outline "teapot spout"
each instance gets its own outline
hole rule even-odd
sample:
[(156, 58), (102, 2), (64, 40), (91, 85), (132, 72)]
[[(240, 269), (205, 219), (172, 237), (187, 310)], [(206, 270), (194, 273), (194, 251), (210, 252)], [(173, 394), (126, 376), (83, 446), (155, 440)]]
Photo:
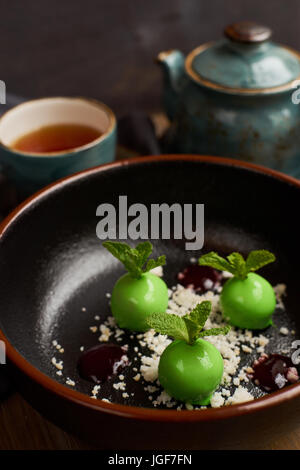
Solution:
[(157, 57), (157, 63), (162, 65), (164, 74), (164, 87), (163, 100), (166, 113), (170, 120), (172, 121), (176, 113), (178, 106), (179, 96), (186, 79), (184, 64), (185, 60), (184, 55), (178, 50), (171, 50), (160, 52)]

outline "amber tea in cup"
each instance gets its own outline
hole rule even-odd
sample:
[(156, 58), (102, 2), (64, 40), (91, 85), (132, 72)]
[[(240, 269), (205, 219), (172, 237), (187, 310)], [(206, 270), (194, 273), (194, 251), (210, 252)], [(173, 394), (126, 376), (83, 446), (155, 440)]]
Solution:
[(58, 179), (114, 160), (116, 145), (116, 119), (112, 110), (103, 103), (86, 98), (60, 97), (51, 97), (33, 100), (22, 103), (7, 111), (0, 118), (0, 169), (15, 186), (23, 197)]
[(39, 153), (44, 153), (59, 152), (76, 148), (88, 144), (101, 136), (101, 132), (93, 127), (79, 124), (56, 124), (42, 127), (36, 130), (30, 132), (20, 137), (10, 145), (11, 148), (22, 152)]

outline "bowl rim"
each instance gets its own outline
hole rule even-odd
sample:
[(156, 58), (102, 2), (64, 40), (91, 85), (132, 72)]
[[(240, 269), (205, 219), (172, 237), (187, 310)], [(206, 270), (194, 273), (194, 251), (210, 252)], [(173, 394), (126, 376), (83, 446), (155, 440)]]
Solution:
[[(112, 414), (122, 417), (147, 421), (172, 422), (200, 422), (220, 420), (231, 418), (268, 409), (300, 396), (300, 382), (286, 387), (263, 397), (244, 403), (216, 408), (203, 409), (198, 411), (190, 410), (170, 410), (132, 406), (105, 402), (100, 399), (96, 400), (87, 395), (72, 389), (50, 377), (35, 367), (18, 352), (6, 337), (4, 333), (0, 328), (0, 338), (5, 344), (7, 358), (24, 374), (43, 388), (62, 398), (97, 412)], [(91, 175), (107, 171), (113, 168), (120, 168), (128, 166), (163, 161), (189, 161), (209, 163), (216, 165), (239, 168), (249, 170), (255, 173), (260, 173), (289, 184), (300, 189), (300, 182), (293, 177), (259, 165), (228, 158), (203, 155), (161, 155), (132, 158), (94, 167), (63, 178), (47, 186), (28, 198), (14, 209), (0, 224), (0, 241), (5, 233), (11, 226), (17, 218), (21, 217), (32, 205), (46, 197), (58, 189)]]

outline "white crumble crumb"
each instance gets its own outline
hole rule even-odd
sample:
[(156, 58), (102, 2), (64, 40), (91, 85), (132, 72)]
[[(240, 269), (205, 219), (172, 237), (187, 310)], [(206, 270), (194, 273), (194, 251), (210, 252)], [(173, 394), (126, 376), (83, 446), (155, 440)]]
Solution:
[(185, 406), (187, 410), (191, 410), (190, 411), (194, 409), (194, 406), (193, 405), (189, 403), (185, 403)]
[(126, 392), (122, 393), (122, 395), (123, 398), (128, 398), (129, 396), (130, 395)]
[(212, 280), (210, 279), (205, 279), (204, 283), (203, 284), (205, 288), (206, 289), (208, 290), (212, 288), (214, 284)]
[(96, 398), (98, 394), (101, 387), (100, 385), (95, 385), (94, 388), (93, 387), (91, 394), (92, 392), (92, 398)]
[(277, 306), (281, 308), (284, 308), (284, 303), (283, 305), (282, 297), (286, 296), (286, 285), (284, 284), (278, 284), (273, 288), (274, 290), (277, 302)]
[(82, 310), (84, 312), (86, 312), (87, 308), (86, 310), (86, 307), (82, 307), (81, 311)]
[(212, 397), (211, 400), (211, 406), (214, 408), (220, 407), (224, 405), (225, 400), (221, 392), (215, 392)]
[(242, 345), (241, 347), (243, 351), (247, 353), (251, 353), (252, 351), (253, 350), (249, 347), (245, 345)]
[(240, 381), (239, 377), (235, 377), (233, 380), (233, 385), (238, 386), (240, 385)]
[(269, 339), (263, 335), (261, 334), (260, 333), (257, 341), (259, 345), (259, 346), (264, 347), (269, 343)]
[(151, 269), (150, 272), (155, 275), (159, 277), (162, 277), (163, 275), (163, 268), (162, 266), (158, 266), (158, 267)]
[(162, 404), (169, 405), (169, 407), (173, 406), (175, 403), (168, 393), (164, 390), (163, 390), (157, 398), (156, 400), (156, 404)]
[(109, 338), (112, 333), (112, 331), (106, 325), (102, 324), (103, 325), (100, 325), (99, 329), (101, 333), (101, 334), (98, 339), (101, 342), (105, 342), (109, 341)]
[(63, 368), (63, 361), (57, 361), (55, 357), (52, 357), (51, 362), (58, 370), (62, 370)]
[(117, 390), (125, 391), (126, 387), (126, 383), (122, 381), (121, 382), (114, 384), (113, 383), (113, 388), (115, 388)]
[(71, 380), (73, 379), (67, 378), (66, 380), (66, 384), (74, 387), (76, 385), (75, 381)]
[(294, 367), (289, 367), (286, 377), (287, 379), (290, 383), (296, 383), (299, 379), (299, 375), (297, 369)]
[(289, 334), (289, 332), (288, 328), (284, 327), (281, 327), (279, 331), (280, 331), (280, 334), (285, 335), (285, 336)]
[(225, 271), (222, 271), (222, 276), (224, 279), (228, 279), (233, 277), (233, 274), (229, 272)]
[(100, 320), (100, 316), (99, 315), (95, 315), (94, 318), (97, 322), (98, 321)]
[(116, 321), (114, 317), (112, 316), (108, 316), (105, 322), (106, 325), (110, 327), (116, 327)]
[(91, 326), (89, 327), (90, 331), (93, 331), (91, 332), (96, 333), (98, 331), (98, 327), (96, 326)]
[(83, 352), (85, 348), (83, 347), (85, 346), (81, 346), (80, 349), (81, 352)]
[(139, 381), (141, 377), (141, 375), (140, 374), (136, 374), (133, 378), (135, 381)]
[(283, 375), (279, 373), (275, 376), (275, 380), (274, 380), (279, 389), (283, 388), (286, 385), (287, 381), (287, 380), (284, 375)]
[(145, 387), (144, 386), (144, 390), (150, 393), (153, 393), (159, 390), (159, 388), (155, 386), (149, 385)]
[(107, 298), (111, 298), (111, 294), (110, 293), (106, 293), (106, 296)]
[(58, 376), (62, 376), (62, 370), (57, 370), (56, 373)]
[(119, 328), (116, 328), (115, 333), (115, 337), (116, 339), (122, 336), (125, 332), (125, 331)]
[(254, 397), (249, 393), (247, 389), (241, 386), (239, 386), (235, 391), (233, 395), (227, 399), (229, 400), (226, 401), (226, 405), (243, 403), (246, 402), (253, 400), (254, 400)]

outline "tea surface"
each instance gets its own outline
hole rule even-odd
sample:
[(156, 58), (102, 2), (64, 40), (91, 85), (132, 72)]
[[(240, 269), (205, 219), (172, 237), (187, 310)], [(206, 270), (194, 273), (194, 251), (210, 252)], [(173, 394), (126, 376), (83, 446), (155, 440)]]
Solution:
[(24, 135), (16, 140), (11, 146), (12, 149), (32, 153), (46, 153), (70, 150), (87, 144), (101, 136), (101, 132), (98, 130), (89, 126), (73, 124), (56, 124), (58, 125), (45, 126)]

